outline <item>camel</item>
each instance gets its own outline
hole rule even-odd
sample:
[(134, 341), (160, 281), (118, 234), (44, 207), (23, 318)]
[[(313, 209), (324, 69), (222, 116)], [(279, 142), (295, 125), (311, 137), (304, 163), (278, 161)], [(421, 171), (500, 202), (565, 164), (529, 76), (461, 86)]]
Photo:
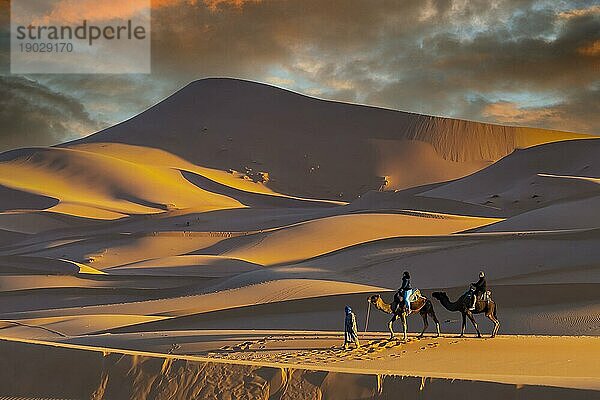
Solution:
[(377, 309), (387, 314), (391, 314), (392, 317), (388, 324), (388, 326), (390, 333), (390, 340), (394, 339), (393, 322), (400, 317), (403, 325), (403, 340), (407, 340), (407, 325), (406, 318), (407, 316), (418, 312), (423, 318), (423, 329), (418, 337), (422, 337), (429, 324), (428, 321), (428, 315), (431, 316), (436, 325), (437, 333), (436, 337), (440, 336), (440, 326), (431, 301), (425, 297), (419, 296), (417, 300), (411, 303), (411, 309), (407, 310), (403, 300), (401, 298), (401, 306), (397, 308), (395, 312), (393, 311), (396, 307), (395, 301), (391, 304), (384, 302), (380, 295), (376, 294), (371, 296), (367, 299), (369, 303), (373, 304)]
[(468, 317), (477, 331), (478, 337), (482, 337), (475, 320), (473, 314), (485, 313), (485, 314), (494, 324), (494, 328), (491, 335), (492, 339), (497, 334), (500, 324), (496, 315), (497, 307), (495, 302), (490, 298), (487, 300), (482, 300), (478, 299), (475, 306), (475, 310), (470, 310), (472, 303), (472, 297), (467, 293), (463, 294), (456, 302), (451, 302), (445, 292), (433, 292), (433, 297), (439, 300), (446, 309), (453, 312), (460, 312), (462, 315), (462, 327), (460, 337), (464, 336), (466, 324), (466, 317)]

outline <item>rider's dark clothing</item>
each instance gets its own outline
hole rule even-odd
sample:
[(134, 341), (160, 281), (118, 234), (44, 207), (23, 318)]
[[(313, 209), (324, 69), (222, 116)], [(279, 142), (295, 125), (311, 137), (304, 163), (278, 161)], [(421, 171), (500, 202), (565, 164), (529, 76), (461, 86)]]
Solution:
[(399, 287), (399, 291), (409, 290), (411, 289), (410, 282), (410, 278), (406, 276), (403, 276), (402, 280), (402, 284), (400, 288)]
[[(401, 286), (396, 293), (394, 297), (395, 302), (397, 306), (397, 308), (400, 304), (400, 298), (403, 297), (407, 290), (411, 290), (410, 281), (410, 277), (409, 277), (405, 275), (402, 278), (402, 284)], [(408, 303), (407, 299), (405, 299), (405, 303)]]
[(481, 277), (476, 283), (472, 283), (473, 286), (475, 290), (474, 289), (474, 294), (477, 296), (485, 293), (487, 289), (487, 285), (485, 277)]

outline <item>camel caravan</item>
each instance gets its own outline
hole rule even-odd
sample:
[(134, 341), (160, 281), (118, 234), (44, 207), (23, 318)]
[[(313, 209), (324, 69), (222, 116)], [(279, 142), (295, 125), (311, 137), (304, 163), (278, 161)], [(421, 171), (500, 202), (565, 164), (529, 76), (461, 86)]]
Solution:
[[(392, 304), (386, 303), (379, 294), (368, 296), (369, 310), (371, 303), (376, 309), (392, 316), (388, 324), (390, 335), (390, 340), (394, 338), (393, 323), (400, 318), (402, 322), (403, 332), (403, 340), (407, 340), (407, 316), (419, 313), (423, 320), (423, 328), (418, 337), (422, 337), (429, 324), (428, 318), (431, 317), (436, 326), (437, 338), (440, 334), (440, 325), (431, 300), (422, 295), (419, 289), (411, 289), (409, 272), (405, 270), (402, 280), (402, 285), (395, 294)], [(496, 314), (497, 307), (491, 295), (491, 291), (487, 290), (487, 285), (484, 272), (480, 271), (478, 282), (471, 283), (469, 289), (453, 303), (445, 292), (435, 292), (431, 295), (436, 299), (448, 310), (452, 312), (460, 312), (462, 316), (462, 325), (460, 337), (464, 336), (467, 318), (472, 322), (478, 337), (482, 337), (481, 333), (473, 315), (483, 313), (495, 324), (491, 334), (492, 339), (497, 334), (500, 324)], [(344, 347), (347, 347), (348, 342), (354, 341), (358, 348), (359, 345), (356, 332), (347, 332), (356, 329), (355, 321), (353, 325), (346, 323), (346, 333)], [(352, 323), (356, 318), (350, 309)], [(347, 306), (346, 312), (347, 320), (349, 315)], [(367, 328), (369, 313), (367, 313)]]

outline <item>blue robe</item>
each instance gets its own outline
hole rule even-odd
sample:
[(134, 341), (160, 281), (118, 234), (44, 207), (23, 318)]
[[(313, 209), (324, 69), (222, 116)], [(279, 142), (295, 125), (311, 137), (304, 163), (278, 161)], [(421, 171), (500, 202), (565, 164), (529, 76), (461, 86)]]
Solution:
[(357, 331), (357, 327), (355, 315), (352, 311), (346, 315), (345, 320), (345, 332), (344, 339), (345, 343), (356, 343), (358, 340)]

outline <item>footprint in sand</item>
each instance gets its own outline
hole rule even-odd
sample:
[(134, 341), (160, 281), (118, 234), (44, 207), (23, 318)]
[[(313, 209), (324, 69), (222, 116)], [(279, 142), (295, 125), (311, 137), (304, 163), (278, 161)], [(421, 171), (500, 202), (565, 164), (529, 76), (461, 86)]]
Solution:
[(250, 349), (250, 348), (254, 342), (248, 341), (246, 341), (234, 347), (233, 346), (233, 350), (239, 351), (242, 350), (242, 351)]

